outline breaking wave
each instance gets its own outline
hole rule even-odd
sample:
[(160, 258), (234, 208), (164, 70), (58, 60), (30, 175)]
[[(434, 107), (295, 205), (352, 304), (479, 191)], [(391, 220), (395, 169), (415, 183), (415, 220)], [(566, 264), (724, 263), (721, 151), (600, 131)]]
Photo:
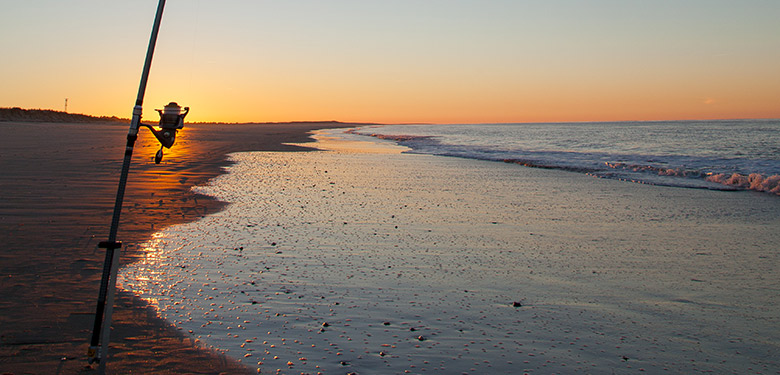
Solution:
[[(750, 190), (780, 195), (780, 163), (770, 157), (756, 160), (745, 158), (740, 151), (735, 151), (733, 156), (712, 155), (699, 151), (691, 153), (698, 155), (680, 155), (679, 149), (672, 153), (660, 147), (656, 155), (644, 154), (654, 145), (649, 141), (642, 144), (642, 153), (630, 153), (612, 146), (607, 139), (598, 147), (593, 147), (592, 134), (588, 143), (576, 140), (572, 142), (573, 137), (558, 140), (557, 147), (532, 147), (512, 142), (512, 134), (501, 134), (520, 128), (527, 132), (523, 125), (505, 126), (476, 125), (466, 126), (432, 126), (425, 128), (415, 126), (408, 128), (424, 134), (394, 133), (405, 126), (391, 127), (374, 126), (349, 130), (348, 133), (391, 141), (410, 148), (412, 153), (427, 154), (511, 163), (533, 168), (554, 169), (583, 173), (596, 177), (653, 185), (716, 190)], [(449, 132), (445, 137), (435, 131)], [(546, 132), (545, 136), (552, 138), (552, 132)], [(461, 132), (454, 136), (454, 128)]]
[(780, 175), (774, 175), (767, 177), (757, 173), (753, 173), (746, 176), (736, 173), (730, 174), (732, 175), (722, 174), (713, 175), (706, 177), (706, 180), (730, 186), (740, 187), (739, 188), (772, 193), (780, 196)]

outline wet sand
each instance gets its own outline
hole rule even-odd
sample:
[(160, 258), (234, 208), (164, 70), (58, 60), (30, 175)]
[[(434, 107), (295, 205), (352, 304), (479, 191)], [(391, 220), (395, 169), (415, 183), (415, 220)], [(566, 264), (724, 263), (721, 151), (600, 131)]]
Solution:
[(521, 167), (508, 163), (398, 153), (399, 148), (358, 140), (342, 143), (339, 136), (320, 136), (318, 146), (331, 151), (312, 153), (259, 152), (230, 155), (236, 162), (227, 173), (195, 189), (231, 203), (225, 210), (195, 222), (174, 226), (155, 234), (144, 259), (124, 269), (119, 282), (158, 305), (161, 314), (204, 347), (213, 346), (265, 373), (455, 373), (485, 374), (540, 373), (720, 373), (778, 373), (778, 312), (777, 249), (780, 200), (768, 194), (671, 188), (595, 178), (577, 173)]
[[(86, 356), (104, 257), (96, 243), (107, 238), (127, 128), (124, 124), (0, 123), (0, 274), (0, 373), (64, 374), (96, 372), (97, 365), (87, 366)], [(307, 142), (310, 130), (346, 126), (335, 123), (297, 123), (289, 124), (216, 125), (191, 124), (178, 136), (176, 146), (167, 151), (162, 165), (154, 165), (152, 158), (158, 146), (149, 132), (142, 129), (136, 147), (130, 173), (118, 239), (123, 241), (122, 265), (142, 257), (138, 244), (148, 239), (151, 233), (171, 225), (190, 221), (222, 209), (224, 204), (189, 191), (191, 186), (204, 183), (219, 174), (227, 163), (225, 154), (239, 151), (301, 151), (307, 148), (281, 144)], [(249, 371), (236, 362), (216, 353), (197, 349), (174, 328), (159, 318), (145, 302), (127, 293), (119, 293), (116, 301), (108, 371), (115, 373), (240, 373)]]

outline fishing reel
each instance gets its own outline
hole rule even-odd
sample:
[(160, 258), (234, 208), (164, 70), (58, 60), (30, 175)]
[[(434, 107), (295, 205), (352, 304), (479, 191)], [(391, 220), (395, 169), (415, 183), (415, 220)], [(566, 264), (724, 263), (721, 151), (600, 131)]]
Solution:
[(163, 148), (171, 148), (175, 141), (176, 132), (184, 127), (184, 119), (189, 111), (189, 107), (182, 108), (175, 102), (171, 102), (162, 109), (156, 109), (160, 116), (160, 119), (157, 127), (146, 124), (141, 124), (150, 130), (161, 144), (161, 146), (155, 156), (155, 164), (159, 164), (163, 157)]

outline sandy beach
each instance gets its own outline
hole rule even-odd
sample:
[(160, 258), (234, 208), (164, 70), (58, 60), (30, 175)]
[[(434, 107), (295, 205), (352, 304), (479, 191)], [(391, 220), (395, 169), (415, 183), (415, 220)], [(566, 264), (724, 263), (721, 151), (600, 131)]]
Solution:
[[(108, 370), (113, 373), (388, 373), (777, 373), (780, 332), (776, 329), (778, 299), (776, 233), (780, 201), (771, 194), (663, 187), (603, 179), (566, 171), (522, 167), (512, 163), (402, 153), (392, 142), (325, 131), (316, 135), (319, 152), (285, 152), (310, 150), (309, 130), (346, 127), (332, 122), (270, 125), (189, 125), (160, 165), (151, 162), (157, 147), (152, 137), (142, 132), (130, 176), (119, 237), (124, 243), (120, 282), (123, 287), (116, 304)], [(96, 373), (84, 360), (104, 256), (96, 246), (107, 235), (126, 125), (0, 123), (0, 226), (3, 240), (0, 315), (0, 371), (13, 374)]]
[[(0, 237), (2, 241), (0, 266), (0, 372), (14, 374), (57, 374), (92, 373), (97, 366), (87, 366), (86, 355), (104, 256), (96, 244), (107, 236), (127, 129), (125, 124), (0, 123)], [(160, 165), (154, 165), (152, 158), (158, 146), (151, 134), (142, 129), (134, 154), (118, 238), (124, 243), (122, 265), (141, 257), (138, 246), (156, 231), (171, 225), (190, 221), (221, 209), (224, 204), (190, 192), (190, 186), (201, 184), (218, 175), (227, 163), (225, 155), (230, 152), (255, 150), (298, 151), (306, 148), (282, 145), (283, 142), (308, 142), (307, 132), (314, 129), (346, 126), (332, 123), (301, 123), (295, 124), (219, 125), (188, 125)], [(137, 297), (121, 292), (117, 297), (108, 370), (114, 373), (238, 373), (246, 371), (244, 367), (220, 355), (196, 348)]]
[(405, 149), (388, 142), (346, 135), (319, 134), (317, 146), (329, 151), (313, 153), (260, 152), (231, 154), (235, 164), (224, 174), (195, 190), (231, 203), (225, 210), (197, 221), (164, 229), (146, 244), (145, 258), (124, 269), (119, 282), (155, 305), (162, 315), (201, 347), (212, 348), (265, 373), (464, 373), (475, 374), (494, 373), (776, 373), (779, 332), (776, 328), (778, 291), (776, 253), (779, 200), (770, 194), (665, 187), (603, 179), (566, 171), (521, 167), (512, 163), (401, 153)]

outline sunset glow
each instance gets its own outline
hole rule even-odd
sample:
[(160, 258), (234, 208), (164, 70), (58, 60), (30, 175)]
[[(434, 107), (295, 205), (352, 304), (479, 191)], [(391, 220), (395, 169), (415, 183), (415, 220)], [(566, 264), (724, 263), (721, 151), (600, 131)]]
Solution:
[[(153, 110), (173, 100), (193, 108), (189, 121), (249, 122), (319, 120), (396, 123), (410, 122), (468, 123), (749, 118), (780, 118), (780, 27), (776, 21), (780, 6), (777, 1), (662, 1), (658, 2), (490, 1), (327, 1), (173, 1), (167, 3), (145, 100), (145, 118), (157, 118)], [(122, 3), (91, 1), (62, 2), (50, 1), (4, 1), (0, 22), (2, 57), (0, 64), (0, 106), (62, 110), (65, 97), (69, 99), (68, 112), (130, 118), (157, 0)]]

